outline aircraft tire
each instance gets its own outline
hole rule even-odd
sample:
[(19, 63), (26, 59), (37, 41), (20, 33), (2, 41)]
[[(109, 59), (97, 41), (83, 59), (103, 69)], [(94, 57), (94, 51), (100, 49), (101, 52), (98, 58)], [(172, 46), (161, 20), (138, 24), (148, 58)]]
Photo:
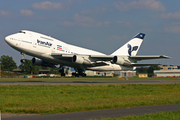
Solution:
[(64, 77), (65, 75), (65, 73), (61, 73), (61, 77)]

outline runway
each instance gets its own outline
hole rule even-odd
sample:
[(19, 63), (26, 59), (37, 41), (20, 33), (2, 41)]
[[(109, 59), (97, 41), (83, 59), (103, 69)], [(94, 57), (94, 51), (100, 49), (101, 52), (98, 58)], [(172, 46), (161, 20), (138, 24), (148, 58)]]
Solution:
[(0, 81), (0, 85), (100, 85), (117, 84), (180, 84), (180, 80), (179, 79), (177, 80), (96, 80), (90, 81), (84, 80), (80, 81), (72, 80), (74, 81), (70, 80), (72, 81), (67, 80), (66, 82), (66, 80), (60, 81), (42, 81), (44, 80), (40, 81)]
[(105, 110), (91, 111), (79, 112), (69, 113), (59, 114), (41, 115), (23, 116), (19, 116), (6, 118), (2, 118), (2, 120), (78, 120), (93, 119), (108, 118), (121, 117), (131, 115), (140, 115), (153, 113), (160, 112), (164, 112), (175, 111), (180, 109), (180, 104), (172, 104), (170, 105), (164, 105), (152, 106), (134, 107), (130, 108), (112, 109)]

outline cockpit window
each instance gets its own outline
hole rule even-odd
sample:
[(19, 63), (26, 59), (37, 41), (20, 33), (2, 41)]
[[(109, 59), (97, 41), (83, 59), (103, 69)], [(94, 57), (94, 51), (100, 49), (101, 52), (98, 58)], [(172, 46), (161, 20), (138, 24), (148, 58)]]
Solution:
[(24, 31), (19, 31), (19, 33), (23, 33), (26, 34)]

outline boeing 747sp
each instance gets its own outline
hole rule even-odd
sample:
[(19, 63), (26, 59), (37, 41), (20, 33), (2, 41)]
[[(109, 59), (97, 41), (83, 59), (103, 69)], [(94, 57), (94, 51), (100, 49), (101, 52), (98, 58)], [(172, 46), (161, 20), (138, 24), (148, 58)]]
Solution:
[[(76, 76), (86, 76), (85, 71), (85, 70), (102, 71), (110, 71), (133, 70), (137, 66), (143, 66), (152, 65), (150, 64), (137, 64), (137, 61), (151, 59), (168, 58), (170, 57), (162, 55), (152, 56), (136, 56), (137, 53), (145, 36), (145, 34), (141, 33), (138, 34), (125, 44), (110, 55), (108, 55), (95, 51), (80, 47), (69, 44), (66, 43), (51, 37), (35, 32), (26, 30), (22, 30), (18, 33), (17, 33), (10, 35), (5, 38), (5, 41), (13, 48), (18, 51), (22, 53), (22, 55), (26, 54), (34, 57), (32, 59), (32, 64), (36, 65), (49, 67), (53, 67), (56, 65), (60, 64), (61, 68), (60, 71), (62, 76), (64, 76), (64, 66), (74, 67), (73, 68), (77, 71)], [(21, 59), (22, 63), (25, 59)]]

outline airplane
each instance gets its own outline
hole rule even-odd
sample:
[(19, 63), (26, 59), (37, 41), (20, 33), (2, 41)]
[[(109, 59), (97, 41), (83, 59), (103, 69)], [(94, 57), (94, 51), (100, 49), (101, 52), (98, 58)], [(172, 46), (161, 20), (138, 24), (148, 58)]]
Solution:
[(5, 38), (6, 43), (16, 50), (20, 52), (22, 56), (21, 62), (25, 62), (25, 54), (32, 56), (33, 56), (32, 60), (32, 64), (41, 66), (50, 67), (55, 67), (55, 65), (60, 65), (60, 68), (61, 76), (65, 76), (64, 69), (65, 65), (73, 68), (77, 71), (76, 72), (72, 74), (78, 77), (79, 76), (86, 76), (85, 71), (85, 70), (100, 71), (121, 71), (134, 70), (138, 66), (146, 66), (155, 65), (153, 64), (138, 64), (137, 61), (152, 59), (169, 58), (171, 58), (170, 57), (162, 55), (148, 56), (136, 56), (137, 53), (145, 36), (145, 34), (143, 33), (139, 33), (136, 35), (129, 41), (110, 55), (107, 55), (103, 53), (88, 49), (69, 44), (66, 43), (49, 36), (39, 33), (27, 30), (22, 30), (17, 33), (10, 35), (6, 37)]

